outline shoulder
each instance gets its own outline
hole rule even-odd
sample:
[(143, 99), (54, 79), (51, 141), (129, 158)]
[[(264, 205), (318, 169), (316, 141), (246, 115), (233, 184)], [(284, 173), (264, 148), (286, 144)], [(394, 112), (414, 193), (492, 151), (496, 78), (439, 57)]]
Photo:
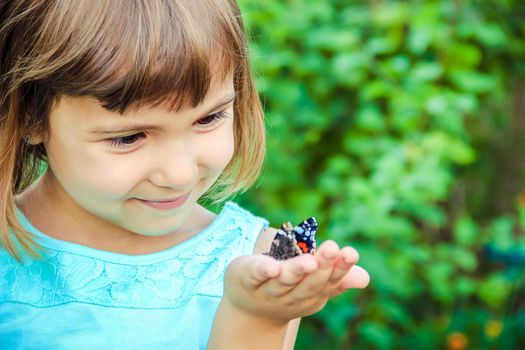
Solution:
[(239, 226), (251, 227), (254, 228), (259, 227), (259, 230), (257, 230), (257, 235), (261, 229), (268, 227), (268, 222), (265, 218), (258, 216), (254, 214), (248, 210), (241, 207), (237, 204), (233, 202), (226, 202), (223, 209), (219, 214), (222, 219), (226, 219), (230, 220)]
[(253, 250), (250, 249), (253, 254), (260, 254), (269, 251), (271, 244), (276, 233), (277, 229), (270, 227), (268, 221), (264, 218), (256, 215), (244, 208), (233, 202), (226, 202), (224, 208), (219, 215), (224, 218), (233, 219), (232, 225), (244, 227), (251, 239), (250, 239), (253, 245)]
[(233, 202), (227, 201), (224, 206), (217, 216), (216, 220), (210, 225), (213, 231), (219, 230), (224, 234), (229, 232), (233, 233), (233, 237), (240, 242), (242, 242), (242, 255), (265, 252), (268, 251), (273, 237), (272, 232), (276, 232), (276, 230), (268, 227), (269, 225), (268, 220), (255, 214)]
[(271, 227), (267, 227), (260, 231), (257, 239), (255, 244), (253, 253), (256, 254), (261, 254), (269, 251), (272, 243), (276, 234), (278, 230), (275, 228)]

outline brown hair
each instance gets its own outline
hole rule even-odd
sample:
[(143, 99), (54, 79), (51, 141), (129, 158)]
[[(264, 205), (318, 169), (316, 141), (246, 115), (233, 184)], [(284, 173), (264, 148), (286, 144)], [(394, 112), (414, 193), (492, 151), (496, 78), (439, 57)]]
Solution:
[(0, 243), (17, 259), (21, 259), (20, 248), (37, 257), (38, 246), (30, 233), (23, 229), (18, 221), (14, 198), (28, 187), (38, 176), (39, 165), (47, 159), (43, 144), (31, 145), (24, 140), (31, 131), (46, 132), (49, 112), (56, 101), (62, 96), (93, 96), (107, 109), (123, 113), (129, 108), (145, 105), (166, 105), (175, 110), (188, 105), (197, 106), (206, 96), (212, 76), (218, 73), (222, 79), (233, 73), (236, 98), (234, 105), (235, 121), (235, 156), (208, 195), (212, 200), (220, 200), (253, 184), (262, 166), (265, 145), (263, 113), (254, 85), (247, 54), (247, 46), (243, 23), (235, 0), (0, 0)]

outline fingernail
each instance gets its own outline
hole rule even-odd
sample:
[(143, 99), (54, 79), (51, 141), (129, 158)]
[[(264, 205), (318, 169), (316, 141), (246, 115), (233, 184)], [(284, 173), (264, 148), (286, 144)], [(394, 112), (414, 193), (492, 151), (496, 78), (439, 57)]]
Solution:
[[(332, 253), (328, 253), (324, 252), (323, 255), (323, 257), (329, 260), (331, 260), (335, 258), (336, 256), (337, 255), (332, 255), (330, 254)], [(329, 254), (331, 255), (327, 255), (328, 254)]]
[(354, 260), (353, 258), (349, 256), (345, 256), (344, 259), (343, 259), (346, 264), (351, 264), (355, 261)]

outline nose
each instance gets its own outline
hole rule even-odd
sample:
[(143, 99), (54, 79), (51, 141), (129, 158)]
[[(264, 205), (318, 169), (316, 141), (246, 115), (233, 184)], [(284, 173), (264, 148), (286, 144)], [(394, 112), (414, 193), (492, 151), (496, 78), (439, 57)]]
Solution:
[(168, 187), (182, 190), (189, 189), (196, 181), (198, 174), (198, 164), (196, 154), (194, 149), (189, 142), (177, 142), (157, 150), (155, 155), (151, 155), (154, 160), (153, 167), (149, 177), (151, 182), (155, 185), (161, 187)]

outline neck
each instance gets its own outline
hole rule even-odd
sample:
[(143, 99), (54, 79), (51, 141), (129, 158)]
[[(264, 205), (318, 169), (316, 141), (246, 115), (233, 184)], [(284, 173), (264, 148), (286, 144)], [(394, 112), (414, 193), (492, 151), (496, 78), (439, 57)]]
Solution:
[(184, 225), (176, 232), (158, 236), (148, 236), (137, 234), (119, 227), (96, 216), (80, 206), (63, 190), (52, 173), (48, 171), (29, 188), (16, 198), (17, 205), (35, 228), (47, 235), (57, 239), (105, 251), (131, 255), (147, 254), (162, 251), (172, 247), (194, 236), (211, 223), (215, 215), (196, 203), (191, 216)]

